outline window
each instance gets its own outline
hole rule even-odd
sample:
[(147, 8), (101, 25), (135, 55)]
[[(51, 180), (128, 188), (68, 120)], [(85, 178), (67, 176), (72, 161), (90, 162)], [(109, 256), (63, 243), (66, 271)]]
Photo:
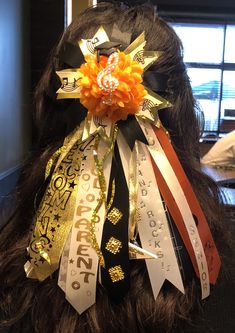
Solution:
[(235, 25), (219, 24), (178, 23), (174, 23), (173, 27), (183, 43), (184, 47), (184, 60), (188, 68), (188, 74), (190, 78), (194, 95), (204, 113), (205, 123), (203, 137), (220, 136), (234, 129), (235, 129)]

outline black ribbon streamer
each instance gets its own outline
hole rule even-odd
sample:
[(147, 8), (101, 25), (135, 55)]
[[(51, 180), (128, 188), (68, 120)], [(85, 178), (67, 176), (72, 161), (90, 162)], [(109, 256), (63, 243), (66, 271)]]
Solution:
[(146, 138), (138, 122), (135, 117), (136, 116), (127, 116), (129, 117), (126, 120), (122, 120), (117, 123), (120, 130), (125, 139), (131, 150), (133, 150), (136, 139), (148, 145), (147, 139)]
[[(108, 203), (111, 196), (113, 179), (115, 182), (115, 194), (113, 202), (109, 212), (114, 208), (117, 208), (122, 214), (122, 216), (118, 223), (114, 225), (107, 218), (104, 224), (101, 249), (105, 262), (105, 268), (101, 268), (101, 273), (102, 283), (113, 301), (118, 302), (125, 296), (129, 289), (130, 280), (129, 273), (129, 262), (128, 231), (129, 209), (129, 193), (119, 153), (117, 143), (114, 149), (114, 153), (111, 170), (110, 183), (108, 197)], [(121, 242), (121, 247), (119, 252), (115, 254), (109, 252), (106, 248), (106, 246), (111, 237), (113, 237)], [(109, 273), (109, 269), (116, 266), (120, 266), (124, 274), (124, 279), (114, 282), (112, 280)]]
[(190, 282), (195, 275), (192, 263), (189, 255), (175, 223), (167, 208), (165, 204), (164, 205), (168, 222), (170, 230), (172, 242), (173, 242), (175, 253), (176, 254), (181, 275), (184, 283), (186, 283)]

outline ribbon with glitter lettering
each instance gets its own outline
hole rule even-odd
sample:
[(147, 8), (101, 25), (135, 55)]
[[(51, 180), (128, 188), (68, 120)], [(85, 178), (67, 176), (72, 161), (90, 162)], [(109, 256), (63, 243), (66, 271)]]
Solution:
[[(69, 261), (67, 270), (66, 287), (66, 297), (76, 310), (80, 313), (83, 311), (82, 305), (86, 308), (95, 303), (96, 278), (98, 263), (98, 258), (90, 242), (90, 218), (93, 210), (96, 204), (96, 196), (93, 194), (95, 190), (98, 197), (100, 189), (98, 188), (94, 189), (94, 182), (97, 182), (97, 177), (95, 174), (95, 169), (92, 151), (92, 144), (86, 148), (86, 152), (84, 156), (85, 160), (82, 166), (81, 177), (79, 184), (79, 191), (77, 197), (76, 209), (73, 220), (73, 226), (68, 259)], [(90, 300), (89, 304), (86, 304), (88, 296)], [(85, 303), (81, 304), (81, 299), (83, 299)]]
[(199, 271), (199, 275), (201, 283), (201, 290), (203, 299), (209, 295), (210, 291), (209, 276), (207, 263), (202, 243), (191, 211), (181, 186), (158, 140), (152, 128), (152, 126), (145, 121), (141, 121), (140, 124), (145, 134), (149, 144), (148, 148), (151, 154), (156, 165), (166, 182), (175, 200), (178, 207), (183, 218), (185, 228), (186, 228), (192, 247), (194, 251), (194, 255), (196, 259), (197, 267), (196, 272)]
[(73, 218), (73, 207), (75, 206), (76, 198), (76, 191), (80, 174), (80, 163), (83, 152), (83, 144), (78, 141), (78, 142), (74, 144), (57, 167), (54, 172), (37, 214), (35, 228), (28, 250), (29, 254), (29, 261), (25, 264), (25, 268), (27, 276), (32, 278), (36, 278), (39, 280), (43, 280), (53, 273), (58, 268), (61, 254), (71, 228), (71, 222)]
[(154, 297), (156, 298), (166, 278), (184, 294), (184, 288), (176, 256), (172, 242), (172, 236), (171, 236), (165, 211), (160, 194), (153, 169), (151, 167), (151, 159), (147, 147), (143, 144), (139, 142), (138, 175), (138, 182), (139, 186), (138, 197), (138, 204), (139, 212), (138, 229), (142, 247), (157, 256), (157, 259), (145, 259), (153, 291)]
[[(97, 205), (97, 199), (100, 195), (100, 186), (95, 165), (93, 154), (94, 139), (86, 148), (84, 155), (84, 159), (81, 165), (81, 173), (76, 203), (76, 208), (73, 220), (73, 225), (68, 260), (66, 283), (66, 297), (76, 310), (81, 313), (93, 304), (95, 303), (96, 295), (96, 283), (99, 258), (94, 248), (94, 245), (91, 240), (93, 231), (92, 221), (92, 215), (94, 210)], [(105, 215), (105, 207), (102, 205), (96, 215), (95, 229), (96, 235), (102, 235), (102, 228)], [(97, 243), (101, 243), (99, 239)]]

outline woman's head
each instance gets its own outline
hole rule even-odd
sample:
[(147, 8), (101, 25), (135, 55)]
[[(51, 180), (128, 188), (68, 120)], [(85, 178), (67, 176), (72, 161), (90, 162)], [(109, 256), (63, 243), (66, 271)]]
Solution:
[[(41, 186), (45, 178), (45, 168), (52, 155), (63, 140), (81, 121), (79, 114), (81, 106), (71, 107), (68, 100), (60, 101), (56, 100), (56, 92), (60, 85), (56, 72), (68, 67), (60, 60), (59, 55), (66, 42), (77, 45), (78, 40), (92, 38), (100, 26), (103, 26), (110, 38), (114, 23), (121, 32), (131, 34), (131, 42), (137, 38), (144, 30), (146, 38), (146, 50), (163, 51), (162, 55), (150, 69), (158, 73), (167, 75), (168, 79), (164, 97), (172, 103), (172, 107), (159, 111), (159, 115), (164, 125), (170, 133), (171, 139), (186, 172), (198, 195), (206, 215), (213, 224), (219, 220), (220, 212), (216, 201), (218, 193), (216, 187), (198, 171), (194, 167), (194, 160), (198, 147), (198, 125), (195, 114), (192, 92), (184, 64), (182, 60), (182, 45), (174, 31), (167, 23), (157, 16), (152, 7), (146, 6), (139, 6), (131, 8), (124, 8), (117, 4), (100, 3), (97, 7), (88, 9), (73, 21), (64, 33), (58, 44), (52, 52), (50, 59), (37, 88), (36, 95), (36, 118), (39, 131), (39, 148), (25, 168), (18, 187), (19, 205), (16, 213), (6, 227), (1, 237), (0, 248), (4, 250), (0, 254), (1, 263), (0, 272), (0, 277), (5, 283), (2, 294), (4, 300), (0, 306), (5, 311), (8, 318), (5, 322), (9, 326), (25, 316), (32, 320), (35, 331), (42, 332), (112, 332), (171, 332), (178, 322), (187, 319), (189, 311), (193, 308), (196, 295), (193, 280), (185, 287), (185, 296), (172, 287), (169, 283), (165, 283), (156, 300), (152, 296), (152, 291), (144, 260), (131, 261), (130, 278), (130, 290), (121, 303), (117, 306), (111, 302), (106, 292), (100, 285), (97, 289), (97, 300), (96, 305), (90, 308), (80, 316), (69, 304), (66, 300), (64, 294), (57, 286), (58, 275), (55, 271), (50, 278), (45, 280), (39, 284), (31, 279), (26, 279), (23, 267), (25, 260), (25, 250), (29, 243), (35, 211), (35, 204), (44, 194), (46, 186)], [(17, 298), (18, 303), (14, 302)]]

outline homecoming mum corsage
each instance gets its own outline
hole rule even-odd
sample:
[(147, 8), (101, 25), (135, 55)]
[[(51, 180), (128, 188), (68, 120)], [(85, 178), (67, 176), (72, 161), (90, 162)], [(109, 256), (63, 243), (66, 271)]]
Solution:
[(66, 298), (80, 314), (95, 303), (97, 282), (103, 285), (113, 300), (118, 301), (123, 298), (128, 291), (130, 282), (130, 259), (145, 260), (154, 298), (156, 298), (166, 279), (183, 293), (185, 278), (184, 266), (185, 258), (180, 248), (184, 248), (195, 272), (200, 281), (202, 299), (206, 298), (210, 292), (210, 283), (215, 283), (220, 269), (220, 259), (206, 220), (196, 197), (171, 144), (169, 136), (158, 118), (158, 111), (172, 105), (157, 93), (165, 90), (166, 78), (148, 69), (163, 53), (144, 49), (146, 42), (144, 32), (130, 44), (130, 34), (120, 32), (115, 25), (110, 40), (101, 26), (92, 39), (79, 41), (79, 45), (67, 44), (60, 54), (61, 60), (72, 67), (57, 72), (62, 85), (57, 92), (57, 99), (77, 99), (87, 110), (85, 119), (64, 141), (63, 145), (48, 161), (45, 177), (50, 176), (49, 184), (36, 214), (34, 231), (28, 248), (29, 258), (25, 265), (25, 270), (28, 277), (43, 281), (59, 268), (59, 285), (65, 293)]

